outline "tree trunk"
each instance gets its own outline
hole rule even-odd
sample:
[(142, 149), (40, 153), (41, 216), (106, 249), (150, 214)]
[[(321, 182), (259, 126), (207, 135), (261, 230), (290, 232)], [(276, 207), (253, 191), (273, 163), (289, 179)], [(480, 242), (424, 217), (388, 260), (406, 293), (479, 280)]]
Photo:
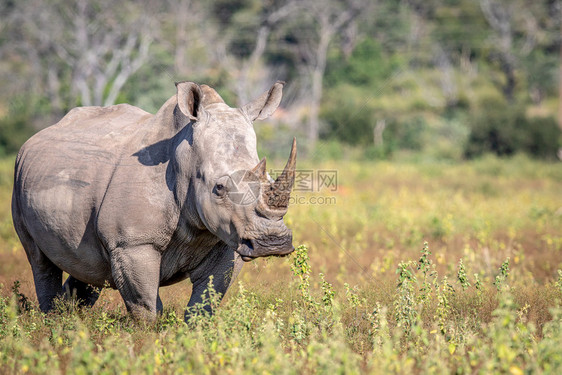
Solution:
[(510, 56), (505, 56), (503, 53), (500, 59), (500, 63), (503, 74), (504, 73), (506, 80), (502, 90), (505, 97), (509, 103), (512, 103), (514, 98), (514, 94), (516, 82), (515, 74), (513, 65), (510, 60)]
[(249, 92), (249, 86), (253, 86), (254, 83), (250, 77), (250, 72), (254, 69), (264, 53), (267, 45), (267, 41), (270, 31), (270, 26), (263, 25), (259, 29), (253, 51), (246, 61), (242, 62), (237, 86), (238, 104), (242, 106), (248, 103), (251, 95), (254, 94)]
[(319, 131), (319, 112), (323, 88), (323, 80), (326, 64), (328, 46), (332, 36), (329, 30), (325, 30), (322, 26), (320, 39), (316, 54), (316, 62), (312, 72), (312, 81), (309, 123), (308, 136), (309, 145), (310, 149), (313, 149), (318, 139)]
[(377, 121), (373, 131), (374, 139), (374, 145), (377, 147), (382, 148), (384, 144), (383, 141), (383, 133), (386, 127), (386, 123), (385, 119), (377, 120)]
[(180, 76), (182, 76), (187, 73), (188, 69), (186, 62), (186, 56), (188, 45), (188, 30), (189, 22), (186, 21), (190, 16), (191, 0), (180, 0), (173, 3), (172, 8), (175, 13), (176, 20), (175, 22), (176, 32), (175, 39), (174, 63), (175, 73)]
[(60, 80), (56, 68), (53, 63), (50, 62), (48, 65), (47, 79), (48, 89), (48, 94), (51, 107), (51, 111), (54, 118), (60, 119), (64, 113), (63, 103), (62, 99), (60, 95), (61, 91), (61, 87)]
[[(560, 24), (560, 34), (559, 47), (560, 51), (559, 68), (559, 93), (558, 124), (561, 131), (562, 131), (562, 21)], [(559, 5), (560, 13), (561, 20), (562, 18), (562, 4)], [(559, 153), (562, 154), (562, 150), (560, 150)]]

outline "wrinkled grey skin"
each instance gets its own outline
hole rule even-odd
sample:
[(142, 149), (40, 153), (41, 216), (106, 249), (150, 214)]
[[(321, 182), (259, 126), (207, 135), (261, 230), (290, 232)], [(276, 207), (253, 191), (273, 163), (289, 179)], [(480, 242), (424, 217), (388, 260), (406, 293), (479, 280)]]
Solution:
[[(98, 289), (106, 283), (119, 290), (127, 308), (135, 317), (153, 319), (162, 306), (158, 293), (158, 288), (190, 278), (194, 289), (188, 306), (199, 303), (212, 275), (215, 290), (224, 294), (244, 262), (259, 256), (284, 255), (293, 251), (291, 232), (282, 221), (287, 207), (268, 207), (263, 197), (248, 205), (237, 205), (228, 199), (228, 174), (238, 170), (253, 170), (258, 164), (261, 181), (265, 181), (265, 160), (259, 164), (252, 121), (266, 118), (274, 112), (281, 100), (283, 83), (279, 82), (255, 101), (240, 109), (228, 107), (212, 88), (188, 82), (177, 83), (177, 95), (169, 99), (155, 115), (125, 104), (108, 107), (83, 107), (73, 109), (58, 123), (36, 134), (25, 143), (17, 156), (12, 206), (14, 224), (32, 268), (40, 309), (47, 313), (53, 306), (53, 298), (63, 294), (75, 294), (82, 305), (93, 305), (98, 297)], [(70, 275), (62, 287), (62, 270)]]

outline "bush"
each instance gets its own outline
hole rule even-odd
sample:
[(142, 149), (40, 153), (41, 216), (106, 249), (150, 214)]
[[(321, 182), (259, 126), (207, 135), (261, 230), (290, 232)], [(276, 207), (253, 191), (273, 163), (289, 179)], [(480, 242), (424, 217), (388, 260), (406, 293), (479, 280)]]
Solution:
[(551, 117), (545, 117), (543, 118), (532, 118), (527, 121), (529, 128), (527, 129), (528, 137), (525, 139), (524, 144), (525, 150), (530, 154), (536, 157), (547, 159), (551, 159), (555, 157), (560, 144), (560, 130), (558, 127), (555, 119)]
[(30, 124), (28, 117), (24, 115), (17, 115), (13, 117), (10, 116), (0, 119), (0, 156), (2, 156), (16, 153), (22, 145), (34, 132)]
[(389, 143), (392, 150), (399, 149), (413, 150), (418, 151), (422, 149), (424, 143), (423, 136), (427, 128), (426, 121), (421, 117), (417, 116), (409, 119), (401, 120), (403, 121), (395, 120), (390, 122), (383, 133), (383, 142)]
[(523, 152), (538, 158), (550, 159), (554, 158), (559, 146), (560, 131), (554, 119), (549, 117), (545, 118), (527, 117), (522, 110), (511, 106), (501, 104), (497, 106), (488, 106), (475, 116), (471, 126), (471, 131), (465, 149), (465, 156), (471, 158), (490, 152), (500, 156), (508, 156), (519, 152)]
[(365, 38), (357, 43), (350, 56), (346, 57), (339, 54), (334, 54), (329, 57), (328, 65), (326, 71), (326, 88), (336, 87), (341, 84), (347, 83), (357, 87), (363, 87), (373, 90), (380, 90), (384, 85), (387, 80), (400, 66), (400, 60), (398, 56), (387, 54), (379, 42), (372, 38)]
[(351, 145), (368, 145), (373, 143), (373, 130), (376, 119), (373, 110), (365, 99), (366, 90), (347, 85), (343, 85), (328, 93), (321, 111), (321, 118), (327, 125), (325, 131), (321, 134), (321, 138), (326, 139), (336, 139)]
[[(423, 145), (423, 135), (428, 128), (425, 119), (420, 116), (399, 117), (391, 114), (382, 114), (375, 110), (370, 102), (365, 100), (368, 91), (347, 85), (342, 85), (328, 94), (322, 109), (321, 118), (327, 125), (320, 137), (325, 140), (337, 140), (349, 145), (366, 147), (366, 158), (376, 158), (390, 156), (396, 149), (421, 150)], [(387, 122), (382, 135), (383, 147), (374, 147), (374, 129), (378, 120), (383, 119)]]

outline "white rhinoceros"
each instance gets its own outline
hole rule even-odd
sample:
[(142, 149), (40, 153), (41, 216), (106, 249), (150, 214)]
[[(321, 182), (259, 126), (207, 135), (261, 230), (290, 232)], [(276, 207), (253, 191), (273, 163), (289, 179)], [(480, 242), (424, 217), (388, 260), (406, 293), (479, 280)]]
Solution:
[[(191, 278), (193, 290), (188, 306), (198, 304), (212, 276), (215, 291), (224, 294), (244, 262), (262, 256), (285, 255), (293, 251), (292, 234), (282, 220), (287, 210), (295, 173), (296, 153), (295, 139), (286, 168), (275, 182), (266, 173), (265, 158), (259, 161), (252, 121), (266, 118), (274, 112), (281, 101), (283, 82), (276, 82), (270, 90), (243, 108), (230, 108), (213, 88), (189, 82), (176, 83), (177, 94), (168, 100), (155, 115), (126, 104), (104, 107), (82, 107), (71, 110), (60, 122), (37, 133), (22, 146), (16, 161), (12, 209), (14, 224), (32, 268), (38, 300), (42, 311), (49, 311), (53, 306), (53, 298), (74, 293), (82, 305), (93, 305), (98, 297), (98, 289), (106, 283), (119, 290), (128, 310), (135, 316), (153, 319), (162, 306), (158, 288)], [(70, 275), (62, 286), (62, 271)]]

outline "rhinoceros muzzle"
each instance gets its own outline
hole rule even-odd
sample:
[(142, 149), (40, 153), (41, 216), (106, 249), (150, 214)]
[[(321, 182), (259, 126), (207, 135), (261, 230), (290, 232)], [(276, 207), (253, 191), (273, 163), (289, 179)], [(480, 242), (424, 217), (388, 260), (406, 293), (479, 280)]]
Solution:
[(259, 257), (276, 256), (282, 257), (287, 255), (294, 251), (294, 248), (292, 244), (292, 234), (284, 236), (269, 236), (259, 239), (245, 239), (241, 240), (236, 251), (246, 263), (247, 262)]
[[(261, 197), (257, 205), (256, 210), (261, 216), (270, 220), (278, 221), (287, 211), (290, 199), (290, 195), (295, 179), (296, 157), (297, 152), (296, 145), (296, 139), (293, 139), (290, 155), (286, 165), (280, 176), (273, 182), (270, 181), (266, 172), (266, 160), (264, 157), (252, 171), (252, 174), (258, 177), (261, 183), (262, 192)], [(258, 257), (275, 256), (286, 256), (295, 250), (292, 244), (292, 232), (285, 227), (275, 234), (271, 234), (251, 239), (245, 238), (241, 238), (236, 250), (244, 261), (250, 261)]]

